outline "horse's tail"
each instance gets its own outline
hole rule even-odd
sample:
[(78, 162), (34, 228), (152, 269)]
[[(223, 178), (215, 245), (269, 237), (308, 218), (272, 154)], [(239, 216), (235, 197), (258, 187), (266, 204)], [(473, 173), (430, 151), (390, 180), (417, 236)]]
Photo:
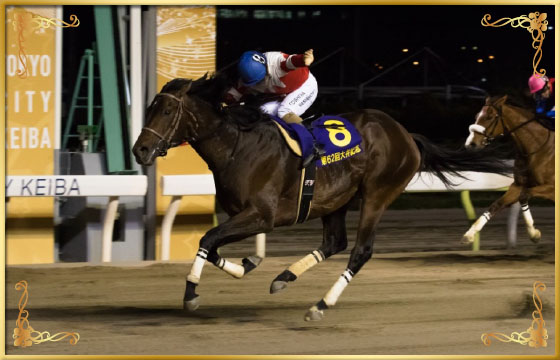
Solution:
[(429, 141), (426, 137), (418, 134), (412, 134), (413, 138), (417, 144), (421, 154), (421, 166), (419, 171), (425, 171), (434, 173), (446, 186), (450, 186), (454, 185), (448, 177), (450, 174), (464, 179), (468, 179), (459, 172), (463, 171), (485, 172), (509, 175), (513, 172), (513, 165), (505, 161), (502, 156), (493, 149), (487, 148), (474, 150), (470, 150), (463, 148), (457, 150), (447, 149), (438, 146)]

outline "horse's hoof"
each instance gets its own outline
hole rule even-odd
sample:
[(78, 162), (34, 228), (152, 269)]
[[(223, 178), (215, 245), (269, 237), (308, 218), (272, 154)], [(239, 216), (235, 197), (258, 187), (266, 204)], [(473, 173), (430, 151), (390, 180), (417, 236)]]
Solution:
[(322, 320), (324, 314), (323, 310), (320, 310), (316, 307), (318, 306), (314, 306), (308, 310), (305, 316), (305, 321), (318, 321)]
[(198, 308), (200, 304), (200, 296), (198, 296), (188, 301), (184, 301), (184, 310), (186, 310), (190, 312), (193, 312), (198, 309)]
[(530, 239), (534, 244), (539, 243), (539, 242), (541, 239), (541, 234), (540, 230), (536, 229), (535, 230), (531, 236), (530, 235)]
[(464, 235), (461, 240), (460, 243), (463, 244), (472, 244), (474, 241), (474, 236)]
[(283, 281), (274, 281), (271, 283), (270, 292), (272, 294), (276, 293), (287, 287), (288, 283), (289, 282)]
[(256, 266), (260, 265), (260, 264), (262, 261), (264, 259), (256, 255), (252, 255), (245, 258), (254, 264)]

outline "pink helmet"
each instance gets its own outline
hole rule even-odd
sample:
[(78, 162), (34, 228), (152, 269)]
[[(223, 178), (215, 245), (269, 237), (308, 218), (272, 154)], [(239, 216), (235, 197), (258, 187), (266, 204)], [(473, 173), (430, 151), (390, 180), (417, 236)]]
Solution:
[(531, 93), (535, 93), (543, 89), (547, 82), (548, 82), (548, 78), (547, 77), (543, 75), (541, 76), (537, 76), (533, 74), (529, 79), (528, 83), (529, 87)]

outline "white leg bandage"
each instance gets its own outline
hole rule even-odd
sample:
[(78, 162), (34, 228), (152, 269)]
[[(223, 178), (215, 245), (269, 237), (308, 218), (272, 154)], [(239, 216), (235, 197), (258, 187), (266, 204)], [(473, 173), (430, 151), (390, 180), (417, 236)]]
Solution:
[(335, 305), (338, 299), (345, 288), (349, 283), (351, 281), (354, 274), (350, 269), (346, 269), (328, 292), (323, 299), (326, 305), (330, 307)]
[(199, 283), (202, 270), (205, 264), (208, 252), (207, 249), (199, 248), (190, 272), (187, 277), (187, 281), (189, 281), (195, 284)]
[(465, 236), (469, 237), (473, 237), (476, 233), (482, 230), (486, 223), (490, 220), (491, 216), (489, 211), (485, 212), (483, 215), (477, 219), (465, 234)]
[(220, 258), (217, 263), (216, 266), (232, 276), (236, 278), (241, 278), (244, 276), (245, 270), (243, 266), (233, 263), (223, 258)]
[(476, 232), (478, 232), (482, 230), (482, 229), (489, 220), (490, 220), (491, 216), (489, 211), (488, 211), (484, 213), (483, 214), (473, 225)]
[(324, 254), (320, 251), (316, 250), (309, 254), (297, 262), (291, 265), (288, 270), (298, 277), (306, 271), (308, 270), (325, 259)]
[(536, 230), (534, 227), (534, 221), (530, 212), (528, 204), (523, 204), (521, 207), (522, 212), (524, 220), (525, 220), (527, 230), (530, 236), (532, 237), (536, 235)]

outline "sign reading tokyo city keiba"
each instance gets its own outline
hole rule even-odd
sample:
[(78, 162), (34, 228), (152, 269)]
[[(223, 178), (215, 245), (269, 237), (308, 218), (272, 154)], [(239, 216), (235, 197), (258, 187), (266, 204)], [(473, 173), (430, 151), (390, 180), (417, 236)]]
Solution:
[[(14, 6), (7, 7), (5, 28), (6, 32), (6, 126), (5, 131), (6, 175), (53, 175), (54, 169), (55, 130), (56, 117), (55, 106), (57, 97), (56, 92), (56, 37), (57, 27), (46, 24), (40, 20), (56, 18), (56, 6)], [(54, 204), (54, 197), (10, 197), (6, 207), (6, 252), (8, 264), (41, 263), (49, 263), (54, 261), (54, 231), (52, 223)]]
[[(55, 94), (55, 40), (56, 27), (41, 27), (34, 19), (41, 18), (56, 18), (56, 7), (35, 6), (17, 7), (8, 7), (6, 13), (6, 89), (7, 93), (6, 146), (7, 175), (46, 175), (53, 174), (54, 168)], [(41, 199), (13, 199), (8, 204), (7, 215), (20, 217), (40, 213), (52, 213), (53, 198)]]

